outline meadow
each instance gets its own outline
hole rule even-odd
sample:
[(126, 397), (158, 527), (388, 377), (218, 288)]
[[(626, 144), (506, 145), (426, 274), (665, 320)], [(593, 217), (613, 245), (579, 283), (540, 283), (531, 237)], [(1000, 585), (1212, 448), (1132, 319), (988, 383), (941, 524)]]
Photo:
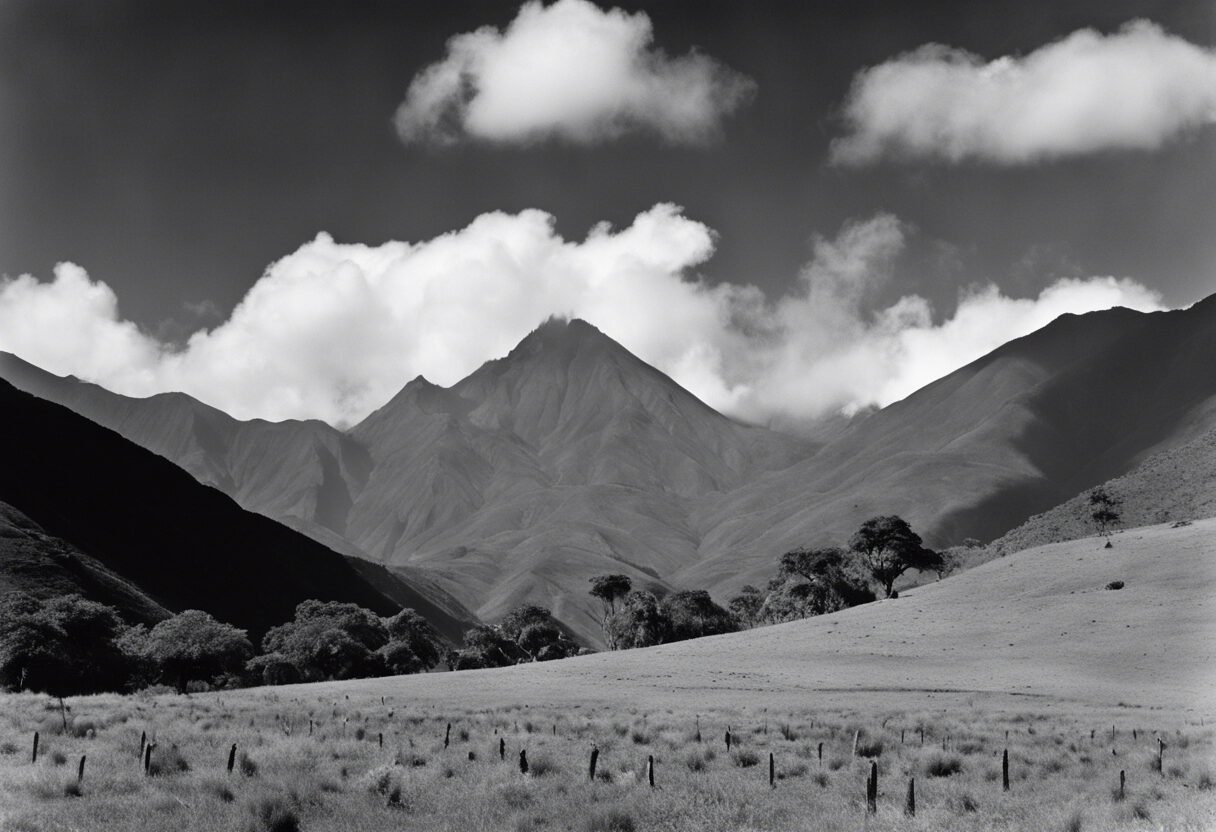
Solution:
[[(185, 695), (92, 696), (71, 701), (66, 733), (56, 701), (30, 694), (0, 696), (0, 829), (24, 832), (47, 830), (225, 830), (261, 832), (300, 830), (484, 830), (626, 832), (633, 830), (1208, 830), (1216, 827), (1216, 750), (1213, 730), (1196, 718), (1171, 722), (1165, 710), (1062, 708), (1014, 710), (971, 697), (942, 700), (942, 707), (884, 711), (864, 705), (802, 710), (639, 708), (616, 704), (473, 708), (362, 693), (354, 686), (326, 685)], [(876, 814), (867, 813), (867, 783), (873, 763), (878, 775)], [(915, 816), (906, 814), (908, 786), (914, 778)], [(1008, 749), (1009, 791), (1002, 787), (1002, 754)], [(38, 761), (31, 762), (34, 731), (39, 733)], [(595, 779), (589, 771), (592, 748), (598, 749)], [(521, 773), (520, 751), (525, 752), (529, 772)], [(141, 756), (141, 738), (153, 747)]]

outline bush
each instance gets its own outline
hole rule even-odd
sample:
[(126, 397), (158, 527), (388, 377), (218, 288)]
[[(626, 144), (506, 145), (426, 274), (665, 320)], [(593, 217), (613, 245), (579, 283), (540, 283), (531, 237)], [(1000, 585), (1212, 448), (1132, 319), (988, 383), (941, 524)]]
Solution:
[(247, 832), (299, 832), (300, 824), (298, 816), (293, 808), (280, 796), (264, 795), (251, 800), (247, 805), (247, 813), (251, 816), (246, 827)]
[(636, 832), (636, 824), (631, 815), (625, 810), (618, 808), (612, 808), (599, 811), (588, 818), (584, 827), (587, 832)]
[(176, 746), (171, 746), (167, 748), (157, 748), (153, 750), (148, 771), (153, 776), (168, 776), (189, 771), (190, 767), (187, 761)]
[(926, 774), (931, 777), (947, 777), (960, 773), (963, 767), (962, 760), (958, 755), (937, 754), (929, 760), (925, 767)]
[(1107, 584), (1105, 588), (1108, 590), (1120, 590), (1125, 587), (1125, 583), (1121, 580), (1115, 580)]
[(243, 776), (250, 777), (256, 776), (258, 769), (257, 763), (244, 752), (240, 753), (238, 761), (238, 769)]
[(862, 757), (869, 758), (876, 758), (882, 755), (884, 747), (882, 740), (877, 738), (871, 739), (869, 738), (859, 739), (857, 746), (857, 754)]
[(733, 753), (733, 759), (734, 765), (741, 768), (747, 768), (755, 766), (760, 762), (760, 758), (758, 754), (750, 750), (743, 750)]
[(549, 756), (542, 754), (529, 757), (529, 773), (535, 777), (543, 777), (559, 773), (560, 769), (554, 761)]

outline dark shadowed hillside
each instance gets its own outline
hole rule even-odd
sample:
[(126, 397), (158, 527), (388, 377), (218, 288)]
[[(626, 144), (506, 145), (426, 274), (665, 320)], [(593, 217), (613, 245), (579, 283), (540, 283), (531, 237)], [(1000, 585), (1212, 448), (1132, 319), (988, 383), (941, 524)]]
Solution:
[(72, 594), (78, 594), (116, 608), (126, 621), (152, 624), (169, 616), (170, 612), (145, 594), (138, 587), (65, 541), (50, 535), (21, 512), (6, 503), (0, 502), (0, 595), (14, 591), (26, 593), (40, 599)]
[(0, 383), (0, 411), (5, 425), (0, 437), (0, 499), (22, 512), (49, 534), (67, 541), (171, 610), (199, 608), (257, 634), (291, 617), (295, 604), (308, 598), (353, 601), (383, 614), (392, 614), (399, 606), (369, 585), (340, 555), (266, 517), (244, 511), (220, 491), (200, 484), (177, 466), (70, 411)]
[[(1128, 473), (1102, 484), (1108, 493), (1120, 500), (1121, 527), (1130, 528), (1159, 523), (1189, 521), (1216, 516), (1216, 429), (1205, 433), (1187, 443), (1150, 456)], [(1048, 511), (1034, 516), (985, 547), (994, 555), (1010, 553), (1035, 546), (1087, 537), (1096, 533), (1091, 517), (1092, 511), (1087, 490)]]

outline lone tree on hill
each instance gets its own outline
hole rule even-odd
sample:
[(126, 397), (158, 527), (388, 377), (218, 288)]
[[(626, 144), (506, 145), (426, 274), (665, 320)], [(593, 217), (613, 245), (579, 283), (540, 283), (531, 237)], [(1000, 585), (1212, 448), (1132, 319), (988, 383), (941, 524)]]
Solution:
[(1090, 518), (1097, 528), (1100, 534), (1107, 537), (1106, 548), (1112, 547), (1109, 537), (1110, 528), (1119, 524), (1121, 519), (1120, 508), (1122, 503), (1121, 499), (1109, 493), (1105, 488), (1101, 486), (1092, 490), (1088, 496), (1089, 505), (1091, 510)]
[(850, 540), (850, 549), (858, 555), (875, 580), (882, 586), (888, 599), (893, 596), (893, 582), (910, 568), (921, 571), (938, 569), (943, 560), (939, 553), (923, 546), (921, 537), (914, 532), (906, 521), (897, 516), (879, 516), (866, 521)]
[(608, 574), (589, 578), (592, 587), (588, 594), (601, 600), (603, 607), (601, 625), (604, 631), (607, 644), (610, 649), (616, 649), (616, 644), (612, 634), (614, 629), (609, 625), (616, 612), (616, 601), (623, 599), (629, 594), (632, 588), (632, 581), (627, 575), (619, 574)]

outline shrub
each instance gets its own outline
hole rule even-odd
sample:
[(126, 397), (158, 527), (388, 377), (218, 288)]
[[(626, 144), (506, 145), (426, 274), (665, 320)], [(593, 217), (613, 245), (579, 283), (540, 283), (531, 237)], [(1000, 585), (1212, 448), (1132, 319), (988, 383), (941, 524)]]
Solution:
[(937, 754), (932, 757), (925, 766), (926, 775), (933, 777), (947, 777), (960, 773), (963, 767), (961, 758), (957, 755)]
[(1105, 588), (1108, 590), (1120, 590), (1125, 587), (1125, 583), (1121, 580), (1116, 580), (1108, 583)]
[(509, 784), (502, 787), (498, 792), (499, 796), (502, 800), (510, 809), (518, 811), (527, 807), (531, 804), (533, 798), (530, 790), (521, 784)]
[(244, 752), (240, 753), (238, 761), (238, 769), (243, 776), (250, 777), (256, 776), (258, 769), (257, 763)]
[(631, 815), (625, 810), (619, 808), (603, 809), (590, 816), (585, 823), (584, 827), (587, 832), (636, 832), (636, 824)]
[(758, 754), (750, 750), (741, 750), (732, 754), (734, 765), (741, 768), (747, 768), (755, 766), (760, 762), (760, 758)]
[(282, 797), (270, 795), (262, 795), (250, 801), (247, 805), (247, 810), (250, 817), (246, 828), (247, 832), (299, 832), (300, 826), (299, 819), (293, 807)]
[(6, 741), (0, 744), (0, 755), (10, 755), (15, 754), (20, 750), (17, 745), (10, 741)]
[(153, 776), (168, 776), (189, 771), (190, 767), (187, 761), (176, 746), (171, 746), (167, 748), (155, 748), (152, 754), (148, 771)]
[(529, 772), (532, 776), (539, 777), (543, 777), (559, 773), (560, 769), (550, 756), (542, 754), (529, 757)]
[(62, 766), (67, 762), (67, 758), (65, 754), (57, 750), (50, 753), (50, 759), (53, 765), (58, 766)]
[(685, 764), (689, 771), (696, 773), (705, 770), (707, 766), (706, 761), (703, 755), (694, 751), (686, 757)]
[(877, 738), (871, 739), (869, 738), (859, 739), (857, 746), (857, 754), (862, 757), (869, 758), (876, 758), (882, 755), (884, 746), (882, 740)]

